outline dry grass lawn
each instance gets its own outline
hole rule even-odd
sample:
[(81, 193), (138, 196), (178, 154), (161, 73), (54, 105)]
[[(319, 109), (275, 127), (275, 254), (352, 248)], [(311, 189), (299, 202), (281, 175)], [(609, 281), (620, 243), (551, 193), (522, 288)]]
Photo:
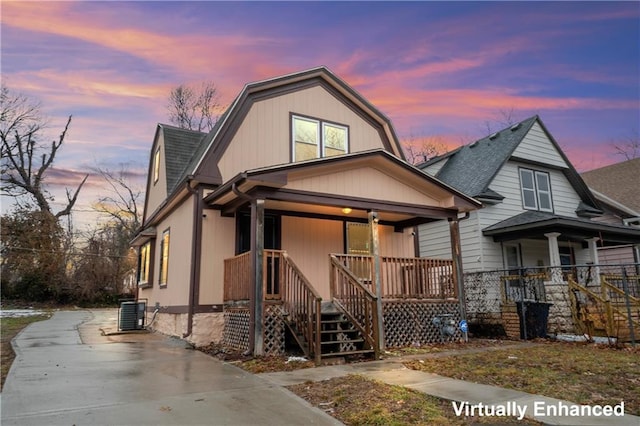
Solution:
[(408, 368), (425, 371), (463, 380), (508, 388), (589, 405), (618, 404), (624, 400), (626, 413), (640, 415), (640, 347), (615, 348), (605, 345), (579, 343), (545, 342), (538, 345), (523, 349), (507, 349), (496, 351), (457, 355), (449, 357), (427, 358), (405, 362)]

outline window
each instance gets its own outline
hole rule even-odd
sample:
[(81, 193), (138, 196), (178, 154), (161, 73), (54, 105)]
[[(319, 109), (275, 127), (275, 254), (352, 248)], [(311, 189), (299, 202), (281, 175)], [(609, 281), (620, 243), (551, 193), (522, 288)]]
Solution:
[(525, 209), (552, 212), (553, 208), (551, 193), (549, 174), (545, 172), (535, 171), (527, 169), (520, 169), (520, 179), (523, 205)]
[(167, 284), (168, 267), (169, 253), (169, 240), (170, 230), (168, 229), (163, 232), (160, 248), (160, 255), (159, 286), (166, 286)]
[(151, 244), (151, 240), (140, 247), (139, 258), (139, 266), (138, 285), (142, 286), (150, 284), (150, 274)]
[(348, 152), (348, 127), (315, 119), (297, 116), (293, 116), (292, 121), (293, 161), (300, 161), (317, 158), (339, 155)]
[(154, 184), (158, 181), (159, 177), (160, 167), (160, 149), (159, 146), (154, 155), (154, 159), (153, 180)]

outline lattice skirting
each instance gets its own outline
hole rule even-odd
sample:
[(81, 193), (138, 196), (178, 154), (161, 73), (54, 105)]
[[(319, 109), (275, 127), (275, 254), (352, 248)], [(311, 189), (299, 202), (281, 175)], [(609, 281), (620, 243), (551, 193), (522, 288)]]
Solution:
[[(410, 300), (400, 300), (396, 301), (383, 301), (383, 308), (385, 343), (386, 347), (404, 347), (423, 344), (457, 340), (461, 338), (461, 334), (457, 326), (460, 320), (459, 307), (458, 302), (447, 302)], [(456, 331), (454, 336), (442, 337), (440, 330), (432, 321), (435, 315), (452, 314), (452, 318), (456, 323)]]
[(249, 346), (249, 335), (250, 311), (248, 307), (224, 307), (224, 327), (223, 338), (224, 344), (232, 348), (240, 350), (248, 350)]
[(283, 320), (283, 309), (281, 304), (265, 304), (263, 314), (263, 345), (265, 355), (273, 355), (271, 356), (282, 355), (285, 353), (285, 326)]
[[(249, 346), (250, 324), (250, 311), (248, 307), (234, 307), (224, 307), (224, 327), (223, 338), (225, 345), (238, 350), (248, 350)], [(280, 304), (265, 304), (263, 314), (263, 347), (265, 355), (281, 355), (285, 353), (285, 326), (283, 320), (283, 310)]]

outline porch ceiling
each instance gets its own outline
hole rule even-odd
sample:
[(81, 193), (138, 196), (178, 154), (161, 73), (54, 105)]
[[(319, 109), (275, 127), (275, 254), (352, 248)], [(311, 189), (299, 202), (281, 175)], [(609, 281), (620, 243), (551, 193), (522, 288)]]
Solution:
[(437, 220), (457, 217), (457, 210), (438, 207), (398, 203), (381, 200), (339, 196), (335, 194), (327, 194), (283, 189), (265, 186), (253, 186), (245, 192), (236, 192), (233, 197), (228, 194), (216, 200), (208, 199), (210, 208), (219, 209), (224, 216), (232, 216), (238, 211), (247, 209), (251, 202), (258, 199), (265, 200), (265, 208), (289, 216), (308, 217), (350, 221), (367, 221), (367, 211), (377, 211), (380, 224), (391, 225), (398, 230)]

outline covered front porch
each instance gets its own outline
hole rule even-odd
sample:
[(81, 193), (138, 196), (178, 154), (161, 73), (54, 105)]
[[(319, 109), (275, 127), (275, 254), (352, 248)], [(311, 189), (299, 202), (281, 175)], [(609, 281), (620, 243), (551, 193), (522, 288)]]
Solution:
[(261, 285), (254, 289), (252, 279), (252, 252), (247, 252), (225, 260), (225, 341), (229, 345), (258, 354), (282, 354), (285, 349), (285, 334), (289, 332), (306, 356), (312, 357), (319, 363), (322, 357), (372, 354), (376, 359), (383, 348), (416, 345), (452, 338), (454, 334), (443, 334), (442, 327), (433, 321), (435, 317), (456, 323), (465, 316), (459, 301), (459, 279), (452, 259), (398, 258), (385, 256), (334, 254), (327, 255), (326, 263), (330, 273), (330, 298), (325, 301), (300, 270), (287, 252), (280, 250), (263, 250), (260, 269)]
[[(371, 353), (376, 357), (384, 347), (420, 344), (443, 338), (442, 327), (434, 325), (433, 317), (444, 318), (450, 323), (464, 318), (464, 307), (460, 304), (461, 278), (459, 216), (478, 207), (477, 202), (455, 191), (384, 151), (362, 153), (279, 166), (242, 173), (207, 196), (205, 201), (209, 208), (220, 210), (222, 215), (236, 217), (236, 256), (225, 260), (224, 287), (225, 319), (225, 342), (254, 354), (277, 353), (284, 350), (286, 336), (291, 335), (303, 351), (318, 361), (329, 354)], [(448, 221), (452, 255), (446, 259), (416, 258), (416, 227), (420, 224), (438, 220)]]

